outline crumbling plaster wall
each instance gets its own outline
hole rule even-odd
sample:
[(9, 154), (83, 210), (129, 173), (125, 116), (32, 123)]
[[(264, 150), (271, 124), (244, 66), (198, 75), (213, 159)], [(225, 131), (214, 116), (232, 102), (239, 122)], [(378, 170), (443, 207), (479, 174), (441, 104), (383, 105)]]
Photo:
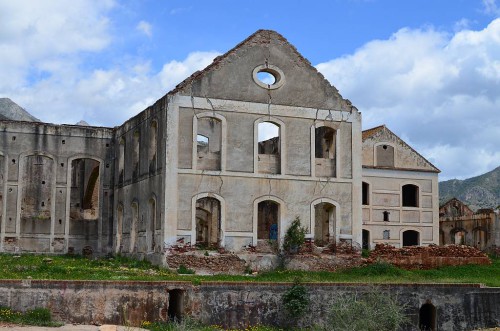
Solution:
[[(363, 168), (363, 181), (369, 184), (369, 205), (362, 205), (363, 213), (363, 229), (368, 230), (370, 234), (370, 247), (374, 248), (376, 243), (388, 243), (397, 247), (402, 247), (402, 232), (408, 230), (414, 230), (420, 233), (419, 240), (421, 245), (439, 244), (438, 177), (437, 173), (426, 172)], [(418, 186), (418, 207), (403, 207), (402, 202), (402, 187), (406, 184), (412, 184)], [(384, 221), (384, 212), (389, 212), (388, 221)], [(389, 238), (384, 237), (384, 231), (389, 231)]]
[(363, 143), (362, 153), (363, 157), (362, 161), (364, 166), (371, 167), (377, 167), (376, 154), (376, 147), (381, 144), (390, 144), (390, 146), (394, 147), (394, 168), (401, 169), (410, 169), (434, 171), (435, 169), (432, 165), (425, 161), (426, 160), (400, 139), (389, 131), (385, 127), (380, 130), (372, 137), (365, 139)]
[[(308, 60), (302, 57), (297, 51), (285, 38), (273, 31), (259, 31), (237, 46), (223, 57), (216, 58), (214, 63), (213, 70), (204, 70), (203, 74), (196, 79), (180, 86), (177, 91), (184, 95), (228, 100), (245, 101), (268, 104), (270, 95), (274, 105), (289, 105), (323, 109), (342, 109), (348, 112), (351, 108), (350, 102), (343, 99), (335, 88), (331, 86), (321, 74), (311, 66)], [(285, 76), (286, 82), (283, 87), (269, 91), (267, 89), (257, 88), (252, 79), (252, 72), (256, 67), (266, 63), (276, 66), (282, 70)]]
[[(336, 222), (336, 238), (351, 240), (360, 244), (361, 230), (355, 227), (356, 219), (361, 219), (360, 212), (355, 205), (356, 201), (360, 204), (360, 178), (358, 167), (360, 160), (353, 152), (362, 149), (355, 144), (361, 140), (356, 136), (360, 131), (360, 114), (354, 111), (348, 122), (346, 113), (277, 105), (271, 106), (271, 116), (266, 105), (255, 103), (244, 103), (213, 99), (208, 102), (206, 98), (187, 98), (179, 96), (173, 104), (168, 122), (173, 126), (178, 134), (178, 146), (172, 144), (173, 150), (166, 149), (174, 155), (179, 175), (172, 179), (177, 198), (167, 205), (175, 215), (175, 224), (178, 236), (189, 242), (194, 234), (193, 198), (200, 194), (212, 194), (222, 200), (223, 234), (223, 243), (227, 249), (238, 251), (248, 244), (256, 245), (256, 204), (268, 198), (281, 203), (281, 214), (279, 234), (282, 238), (294, 216), (299, 216), (303, 224), (310, 230), (314, 228), (311, 212), (311, 203), (322, 198), (334, 200), (338, 205), (338, 216)], [(227, 137), (222, 139), (227, 151), (225, 171), (201, 171), (193, 169), (193, 136), (193, 119), (198, 113), (212, 112), (225, 118), (227, 123)], [(280, 118), (282, 124), (281, 137), (284, 141), (284, 157), (281, 174), (275, 175), (254, 173), (254, 162), (256, 135), (254, 123), (260, 118)], [(314, 160), (311, 148), (311, 130), (316, 122), (323, 122), (329, 113), (333, 114), (331, 119), (336, 124), (340, 146), (338, 150), (339, 166), (337, 177), (321, 178), (311, 176), (311, 164)]]
[[(1, 170), (4, 178), (6, 178), (3, 193), (6, 197), (6, 204), (2, 211), (1, 238), (0, 251), (52, 252), (57, 253), (67, 252), (69, 248), (79, 253), (86, 246), (90, 246), (94, 252), (106, 252), (111, 248), (109, 244), (111, 237), (107, 226), (111, 219), (110, 209), (112, 195), (111, 180), (113, 173), (113, 147), (112, 130), (107, 128), (73, 126), (42, 123), (2, 121), (0, 125), (0, 148), (6, 162)], [(100, 161), (99, 211), (97, 233), (91, 237), (78, 232), (69, 232), (69, 196), (71, 181), (71, 161), (76, 158), (91, 158)]]
[[(124, 171), (123, 182), (119, 183), (119, 163), (115, 162), (115, 177), (114, 202), (113, 243), (114, 251), (139, 257), (147, 255), (148, 259), (157, 263), (162, 263), (162, 259), (164, 236), (163, 227), (164, 211), (164, 180), (163, 174), (165, 155), (165, 130), (166, 124), (165, 111), (167, 103), (167, 96), (115, 129), (115, 141), (124, 141)], [(118, 206), (123, 206), (123, 217), (122, 228), (118, 229), (118, 213), (116, 213)], [(116, 147), (114, 156), (117, 161), (120, 157), (120, 149)], [(151, 229), (150, 222), (154, 222), (154, 234), (150, 233)], [(152, 139), (152, 129), (156, 134), (156, 143)], [(138, 137), (138, 149), (134, 144)], [(138, 159), (138, 167), (133, 163)], [(152, 239), (154, 235), (154, 245), (151, 244)], [(138, 155), (133, 154), (138, 150)], [(152, 150), (156, 147), (156, 151)]]
[[(457, 216), (444, 215), (439, 218), (440, 242), (441, 245), (452, 244), (462, 244), (476, 247), (483, 250), (488, 250), (500, 246), (497, 233), (500, 231), (499, 221), (498, 217), (493, 210), (481, 210), (471, 215), (472, 214), (467, 213), (464, 215), (455, 215)], [(463, 239), (461, 236), (457, 237), (456, 235), (457, 231), (463, 233)], [(461, 242), (456, 241), (461, 238)]]

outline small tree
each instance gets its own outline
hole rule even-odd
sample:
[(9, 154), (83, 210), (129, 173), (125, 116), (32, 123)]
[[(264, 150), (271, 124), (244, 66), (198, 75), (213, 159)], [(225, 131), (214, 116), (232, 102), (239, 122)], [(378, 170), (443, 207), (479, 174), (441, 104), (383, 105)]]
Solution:
[(307, 310), (309, 306), (309, 298), (307, 293), (307, 289), (302, 285), (298, 279), (296, 279), (292, 287), (287, 290), (283, 295), (282, 300), (287, 316), (285, 316), (289, 319), (290, 323), (292, 320), (296, 322), (298, 320), (304, 315)]
[(307, 228), (302, 226), (300, 222), (300, 219), (297, 215), (292, 222), (285, 235), (283, 247), (286, 252), (291, 253), (296, 253), (304, 243), (305, 239), (305, 235), (307, 232)]

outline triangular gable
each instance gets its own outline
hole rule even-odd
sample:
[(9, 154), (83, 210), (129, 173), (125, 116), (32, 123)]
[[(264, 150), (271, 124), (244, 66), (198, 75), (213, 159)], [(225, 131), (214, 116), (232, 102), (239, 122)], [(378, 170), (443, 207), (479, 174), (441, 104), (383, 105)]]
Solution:
[[(253, 34), (228, 52), (214, 59), (213, 63), (201, 71), (196, 72), (178, 85), (168, 95), (177, 94), (198, 97), (202, 97), (262, 103), (268, 103), (313, 108), (351, 110), (351, 103), (347, 100), (342, 98), (335, 87), (331, 86), (324, 76), (315, 69), (283, 36), (272, 30), (259, 30)], [(270, 68), (278, 68), (281, 72), (283, 85), (277, 88), (271, 89), (260, 86), (254, 81), (253, 72), (259, 66)]]
[[(401, 170), (413, 170), (435, 172), (439, 172), (441, 171), (395, 134), (384, 125), (367, 130), (363, 131), (362, 135), (363, 145), (363, 167), (372, 168), (391, 168)], [(384, 166), (382, 167), (377, 164), (376, 157), (376, 147), (386, 142), (389, 146), (394, 148), (394, 165), (390, 167)]]
[(474, 213), (467, 205), (458, 199), (456, 198), (452, 198), (440, 206), (439, 210), (440, 216), (448, 217), (452, 217), (469, 216), (473, 215)]

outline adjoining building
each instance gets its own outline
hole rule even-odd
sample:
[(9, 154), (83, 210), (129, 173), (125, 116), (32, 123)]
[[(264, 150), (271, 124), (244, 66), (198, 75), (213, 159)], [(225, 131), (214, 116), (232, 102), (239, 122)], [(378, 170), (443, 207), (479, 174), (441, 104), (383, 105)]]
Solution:
[(364, 228), (368, 247), (382, 241), (397, 245), (425, 245), (438, 242), (437, 169), (383, 126), (361, 133), (361, 113), (346, 99), (284, 38), (274, 31), (259, 30), (201, 71), (195, 73), (142, 112), (115, 128), (25, 122), (1, 121), (0, 171), (1, 251), (20, 251), (58, 253), (92, 251), (96, 254), (115, 253), (143, 256), (157, 263), (164, 263), (165, 249), (179, 243), (220, 247), (237, 252), (251, 246), (265, 251), (271, 243), (280, 244), (291, 221), (298, 216), (318, 247), (342, 241), (361, 246)]
[(480, 209), (475, 212), (469, 208), (466, 204), (456, 198), (452, 198), (439, 207), (439, 221), (440, 245), (452, 244), (473, 246), (479, 249), (486, 251), (500, 247), (500, 220), (497, 213), (492, 209)]
[(386, 127), (382, 125), (362, 132), (362, 170), (363, 248), (368, 249), (373, 248), (376, 243), (387, 243), (397, 247), (420, 245), (438, 244), (438, 207), (439, 203), (438, 178), (439, 170)]

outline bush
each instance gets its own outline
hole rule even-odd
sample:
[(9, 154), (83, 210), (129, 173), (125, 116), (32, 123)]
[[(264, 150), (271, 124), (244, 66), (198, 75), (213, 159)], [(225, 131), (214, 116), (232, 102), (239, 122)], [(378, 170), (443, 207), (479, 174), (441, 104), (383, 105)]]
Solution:
[(297, 280), (296, 280), (291, 288), (286, 291), (282, 297), (282, 301), (286, 311), (288, 317), (294, 319), (298, 319), (304, 315), (308, 308), (309, 304), (309, 300), (306, 288)]
[(181, 264), (177, 270), (177, 273), (180, 274), (194, 274), (195, 272), (195, 271), (186, 267), (185, 265)]
[(283, 247), (286, 252), (291, 253), (296, 253), (304, 243), (305, 239), (305, 235), (307, 232), (307, 228), (302, 226), (300, 222), (300, 218), (297, 216), (292, 222), (285, 235)]
[(376, 288), (371, 288), (367, 293), (341, 294), (336, 297), (327, 318), (326, 330), (344, 331), (365, 330), (363, 331), (398, 330), (408, 320), (404, 313), (406, 305), (402, 304), (394, 297)]

